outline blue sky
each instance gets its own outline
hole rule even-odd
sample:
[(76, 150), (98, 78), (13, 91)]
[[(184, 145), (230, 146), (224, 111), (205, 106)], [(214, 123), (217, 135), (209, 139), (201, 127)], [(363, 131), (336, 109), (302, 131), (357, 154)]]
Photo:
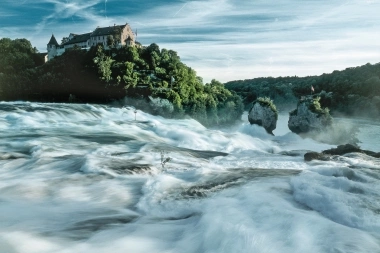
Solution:
[(138, 31), (138, 39), (144, 46), (155, 42), (161, 47), (175, 50), (186, 64), (194, 69), (207, 82), (214, 78), (223, 82), (233, 80), (265, 76), (298, 76), (317, 75), (364, 64), (380, 62), (380, 0), (238, 0), (159, 0), (153, 1), (139, 0), (1, 0), (0, 13), (0, 37), (19, 38), (28, 38), (42, 53), (53, 32), (58, 41), (70, 33), (84, 33), (92, 31), (98, 26), (129, 23), (133, 29)]

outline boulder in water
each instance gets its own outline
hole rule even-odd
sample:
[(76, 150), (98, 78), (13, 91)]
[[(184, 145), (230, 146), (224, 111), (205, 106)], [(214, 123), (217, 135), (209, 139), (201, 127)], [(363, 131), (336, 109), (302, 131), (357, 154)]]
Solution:
[(322, 151), (321, 153), (315, 152), (308, 152), (304, 155), (304, 159), (305, 161), (318, 160), (330, 160), (332, 156), (341, 155), (343, 155), (349, 153), (360, 153), (377, 158), (380, 158), (380, 152), (377, 153), (372, 151), (360, 149), (358, 146), (351, 144), (347, 144), (343, 145), (340, 145), (335, 148), (330, 149)]
[(276, 127), (278, 117), (278, 113), (273, 101), (268, 98), (259, 98), (253, 102), (253, 105), (249, 112), (248, 117), (248, 119), (251, 124), (255, 124), (264, 127), (267, 132), (273, 135), (273, 131)]
[(315, 152), (308, 152), (304, 155), (304, 159), (305, 161), (320, 160), (327, 160), (330, 158), (326, 156), (321, 153)]
[(319, 132), (323, 130), (332, 124), (332, 118), (329, 112), (328, 108), (322, 109), (319, 103), (319, 97), (308, 96), (300, 99), (298, 103), (297, 108), (290, 113), (288, 124), (289, 129), (293, 132), (299, 134), (311, 132)]

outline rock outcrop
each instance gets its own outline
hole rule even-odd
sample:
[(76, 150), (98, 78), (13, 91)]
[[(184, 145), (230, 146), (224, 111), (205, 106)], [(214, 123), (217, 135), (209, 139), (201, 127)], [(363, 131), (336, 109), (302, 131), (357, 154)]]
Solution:
[(305, 152), (304, 159), (305, 161), (320, 160), (325, 161), (330, 159), (330, 156), (324, 155), (323, 153), (313, 152), (307, 152), (306, 154)]
[(319, 101), (319, 97), (306, 96), (302, 98), (298, 103), (297, 108), (290, 113), (288, 124), (289, 129), (293, 132), (299, 134), (311, 132), (319, 132), (332, 124), (332, 119), (327, 108), (323, 109), (320, 106)]
[(267, 132), (273, 135), (273, 130), (276, 129), (277, 120), (278, 118), (278, 114), (276, 108), (273, 103), (269, 98), (258, 98), (257, 100), (253, 102), (253, 105), (249, 112), (248, 117), (250, 124), (255, 124), (264, 127)]
[(380, 152), (377, 153), (372, 151), (359, 149), (359, 147), (351, 144), (346, 144), (344, 145), (340, 145), (336, 147), (338, 148), (334, 148), (327, 150), (325, 150), (320, 153), (316, 152), (307, 152), (304, 156), (304, 160), (306, 161), (317, 160), (321, 160), (325, 161), (327, 160), (331, 160), (332, 156), (341, 155), (343, 155), (349, 153), (360, 153), (377, 158), (380, 158)]

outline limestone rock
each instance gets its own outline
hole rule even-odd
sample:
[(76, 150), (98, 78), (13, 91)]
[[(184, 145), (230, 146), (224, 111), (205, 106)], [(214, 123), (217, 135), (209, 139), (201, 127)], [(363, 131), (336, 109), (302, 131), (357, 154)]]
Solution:
[(291, 131), (298, 134), (311, 132), (316, 130), (317, 132), (321, 131), (332, 124), (332, 119), (329, 113), (328, 109), (321, 109), (319, 102), (319, 97), (315, 98), (310, 96), (304, 98), (300, 100), (297, 107), (294, 111), (290, 112), (290, 118), (289, 116), (288, 126)]
[(260, 98), (259, 99), (253, 102), (253, 105), (249, 112), (248, 117), (250, 124), (255, 124), (264, 127), (267, 132), (273, 135), (272, 131), (276, 128), (277, 121), (278, 115), (275, 107), (270, 99), (266, 98), (267, 99)]

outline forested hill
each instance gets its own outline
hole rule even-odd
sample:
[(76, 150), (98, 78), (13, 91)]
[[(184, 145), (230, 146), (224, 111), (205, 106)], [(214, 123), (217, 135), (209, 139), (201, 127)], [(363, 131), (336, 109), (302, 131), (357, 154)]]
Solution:
[(319, 76), (297, 77), (279, 77), (275, 78), (271, 77), (232, 81), (226, 83), (225, 86), (228, 90), (234, 91), (242, 97), (247, 109), (251, 102), (259, 96), (266, 96), (272, 98), (277, 105), (285, 110), (292, 106), (295, 107), (297, 99), (301, 96), (311, 94), (311, 87), (314, 87), (314, 94), (320, 94), (322, 106), (328, 106), (333, 114), (342, 113), (348, 115), (371, 116), (380, 116), (380, 63), (372, 65), (369, 63), (363, 66), (348, 68), (342, 71), (335, 71), (329, 74), (323, 74)]
[(202, 78), (198, 77), (193, 69), (185, 65), (175, 51), (160, 48), (154, 43), (146, 47), (117, 47), (111, 44), (107, 50), (101, 45), (94, 46), (88, 51), (77, 48), (70, 50), (44, 64), (40, 61), (36, 50), (27, 39), (12, 40), (4, 37), (0, 42), (0, 99), (5, 101), (20, 100), (48, 102), (108, 103), (122, 100), (127, 97), (128, 104), (152, 113), (168, 117), (183, 117), (188, 115), (196, 119), (205, 125), (219, 125), (232, 123), (241, 117), (243, 106), (240, 96), (224, 88), (223, 84), (215, 80), (203, 85)]

